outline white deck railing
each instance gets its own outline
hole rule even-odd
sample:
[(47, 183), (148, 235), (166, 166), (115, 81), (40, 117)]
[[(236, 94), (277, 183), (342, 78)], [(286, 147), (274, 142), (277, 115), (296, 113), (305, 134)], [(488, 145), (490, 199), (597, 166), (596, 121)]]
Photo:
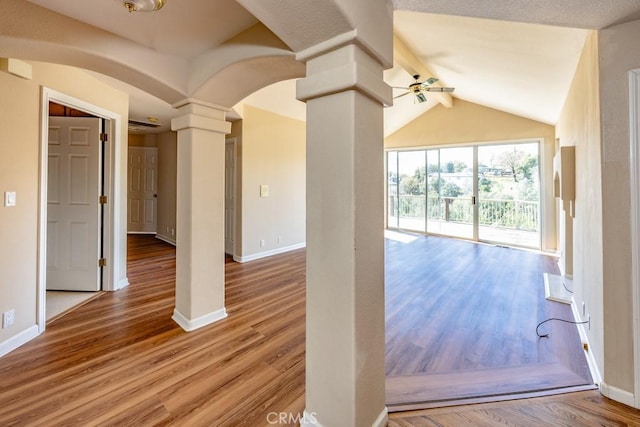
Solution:
[[(467, 224), (473, 224), (473, 207), (470, 197), (429, 197), (417, 195), (405, 195), (397, 196), (391, 195), (389, 199), (389, 215), (404, 218), (417, 218)], [(539, 231), (539, 209), (538, 202), (517, 200), (479, 199), (479, 225), (513, 229), (535, 231)]]

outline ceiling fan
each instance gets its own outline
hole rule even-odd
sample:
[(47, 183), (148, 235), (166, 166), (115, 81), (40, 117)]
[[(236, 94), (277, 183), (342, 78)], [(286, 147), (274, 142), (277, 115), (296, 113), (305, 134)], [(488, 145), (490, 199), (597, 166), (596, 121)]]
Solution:
[(412, 76), (416, 81), (407, 87), (392, 87), (395, 89), (403, 89), (408, 91), (406, 92), (394, 97), (393, 99), (399, 98), (409, 94), (414, 94), (416, 100), (420, 103), (426, 102), (427, 98), (423, 92), (452, 92), (456, 89), (452, 87), (442, 87), (430, 86), (435, 83), (438, 82), (438, 78), (431, 77), (423, 82), (419, 81), (420, 77), (419, 73)]

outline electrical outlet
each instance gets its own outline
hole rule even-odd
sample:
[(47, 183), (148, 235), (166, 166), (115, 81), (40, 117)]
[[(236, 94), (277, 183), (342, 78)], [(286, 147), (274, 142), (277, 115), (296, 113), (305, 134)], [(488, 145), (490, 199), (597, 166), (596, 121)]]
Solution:
[(260, 240), (260, 247), (264, 247), (266, 243), (265, 240)]
[(13, 325), (15, 321), (15, 313), (14, 309), (12, 309), (8, 311), (3, 313), (2, 318), (2, 328), (5, 329)]
[(278, 236), (277, 241), (278, 244), (281, 244), (282, 242), (282, 237), (280, 236)]
[(175, 230), (173, 227), (171, 230), (171, 236), (174, 237), (175, 237)]

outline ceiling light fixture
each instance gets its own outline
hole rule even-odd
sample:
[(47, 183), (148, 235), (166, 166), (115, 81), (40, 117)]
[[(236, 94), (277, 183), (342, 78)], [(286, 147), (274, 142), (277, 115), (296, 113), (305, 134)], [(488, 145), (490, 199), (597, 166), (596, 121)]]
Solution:
[(165, 4), (167, 0), (124, 0), (124, 5), (127, 10), (131, 13), (136, 11), (149, 12), (158, 10), (162, 8)]

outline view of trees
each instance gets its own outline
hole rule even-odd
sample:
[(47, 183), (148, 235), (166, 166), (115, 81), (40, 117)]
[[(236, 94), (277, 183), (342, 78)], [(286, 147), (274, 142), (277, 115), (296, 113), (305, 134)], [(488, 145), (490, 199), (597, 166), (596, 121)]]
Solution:
[[(478, 188), (481, 198), (508, 200), (527, 200), (534, 201), (538, 199), (537, 181), (538, 177), (538, 162), (537, 157), (517, 150), (503, 152), (495, 158), (492, 165), (479, 164)], [(466, 163), (459, 161), (451, 161), (439, 167), (433, 164), (417, 168), (412, 175), (402, 174), (398, 177), (399, 181), (399, 194), (414, 195), (428, 195), (434, 197), (459, 197), (473, 194), (471, 168)]]
[[(513, 201), (534, 202), (539, 201), (538, 186), (538, 157), (529, 150), (521, 149), (517, 144), (494, 150), (486, 149), (483, 153), (483, 160), (478, 162), (478, 194), (480, 202), (492, 202), (491, 209), (483, 209), (481, 204), (480, 219), (481, 223), (490, 224), (508, 223), (517, 226), (537, 227), (537, 219), (535, 224), (522, 224)], [(392, 185), (389, 190), (390, 195), (396, 194), (408, 196), (428, 196), (429, 219), (443, 215), (441, 210), (446, 208), (447, 220), (467, 221), (471, 211), (470, 199), (473, 194), (473, 166), (461, 160), (449, 160), (439, 163), (431, 163), (417, 167), (412, 173), (390, 174), (389, 181)], [(424, 203), (415, 198), (410, 201), (407, 199), (401, 209), (401, 215), (424, 217)], [(392, 188), (394, 183), (398, 184), (396, 188)], [(493, 153), (489, 159), (488, 152)]]

